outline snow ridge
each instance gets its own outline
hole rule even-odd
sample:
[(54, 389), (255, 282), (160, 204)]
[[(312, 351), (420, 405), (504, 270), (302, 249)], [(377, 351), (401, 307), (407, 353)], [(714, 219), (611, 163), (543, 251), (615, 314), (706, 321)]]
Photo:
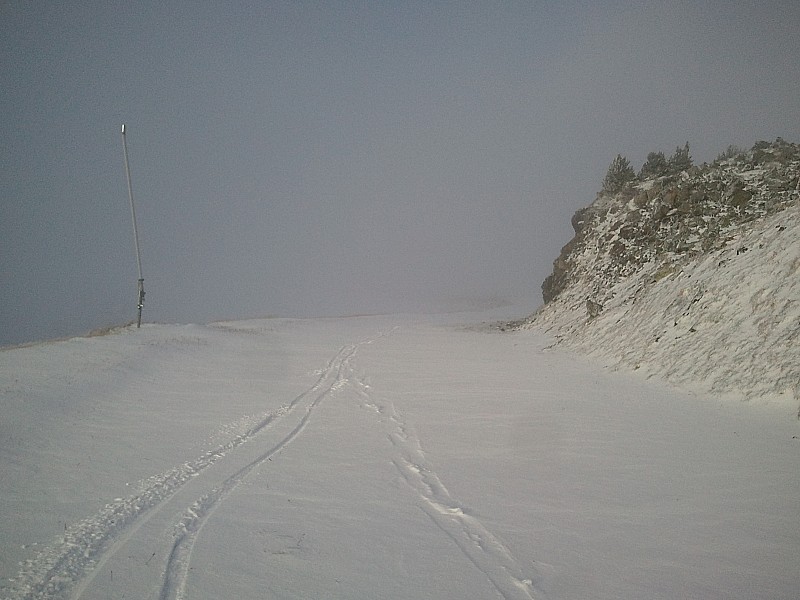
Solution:
[(533, 587), (534, 577), (523, 570), (508, 548), (456, 499), (452, 497), (427, 459), (417, 436), (391, 402), (385, 404), (378, 401), (371, 396), (369, 383), (352, 373), (347, 379), (361, 399), (362, 406), (372, 410), (382, 417), (388, 429), (387, 436), (395, 451), (392, 461), (395, 468), (416, 495), (419, 508), (457, 545), (462, 552), (488, 579), (505, 600), (532, 600), (544, 596)]

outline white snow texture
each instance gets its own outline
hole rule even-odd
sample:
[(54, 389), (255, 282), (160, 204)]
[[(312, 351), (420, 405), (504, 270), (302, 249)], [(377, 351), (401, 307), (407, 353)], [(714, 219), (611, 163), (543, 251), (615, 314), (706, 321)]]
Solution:
[[(570, 352), (551, 348), (553, 339), (533, 330), (501, 334), (484, 323), (498, 314), (412, 317), (396, 316), (298, 320), (272, 319), (198, 326), (151, 325), (83, 338), (0, 351), (0, 540), (0, 596), (7, 599), (309, 599), (429, 599), (796, 598), (798, 588), (800, 427), (783, 403), (741, 403), (688, 394), (625, 372), (613, 373)], [(683, 336), (694, 307), (711, 298), (707, 285), (700, 300), (673, 308)]]

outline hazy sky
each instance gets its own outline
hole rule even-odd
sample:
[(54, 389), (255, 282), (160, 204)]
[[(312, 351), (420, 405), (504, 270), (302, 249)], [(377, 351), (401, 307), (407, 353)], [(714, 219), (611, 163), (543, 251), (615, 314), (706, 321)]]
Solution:
[(147, 302), (145, 321), (187, 322), (269, 315), (304, 316), (409, 310), (486, 296), (540, 298), (540, 287), (562, 245), (571, 238), (570, 215), (593, 200), (610, 161), (620, 152), (639, 168), (650, 150), (672, 151), (688, 139), (695, 162), (711, 161), (731, 143), (747, 148), (760, 139), (800, 142), (800, 2), (780, 1), (571, 2), (297, 1), (273, 2), (52, 2), (3, 0), (0, 13), (0, 345), (52, 337), (135, 319), (137, 274), (120, 130), (125, 122), (139, 228)]

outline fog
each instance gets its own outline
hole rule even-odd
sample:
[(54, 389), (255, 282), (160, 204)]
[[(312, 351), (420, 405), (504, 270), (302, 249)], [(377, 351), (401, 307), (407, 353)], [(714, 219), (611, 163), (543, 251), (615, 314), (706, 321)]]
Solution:
[(760, 139), (800, 141), (800, 63), (797, 59), (800, 7), (797, 2), (458, 2), (233, 2), (229, 3), (9, 2), (0, 7), (0, 345), (74, 334), (135, 319), (137, 274), (120, 128), (125, 123), (146, 291), (144, 321), (191, 322), (272, 315), (309, 316), (450, 309), (504, 299), (537, 306), (541, 285), (562, 245), (571, 238), (570, 215), (594, 199), (610, 161), (620, 152), (638, 169), (649, 151), (671, 152), (688, 140), (695, 162), (711, 161), (731, 143), (747, 148)]

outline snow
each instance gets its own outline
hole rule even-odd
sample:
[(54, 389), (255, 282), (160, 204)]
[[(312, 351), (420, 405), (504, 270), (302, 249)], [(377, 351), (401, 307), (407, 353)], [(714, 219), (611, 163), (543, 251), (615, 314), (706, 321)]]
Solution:
[(496, 313), (294, 320), (270, 319), (198, 325), (159, 325), (0, 351), (0, 503), (0, 597), (16, 600), (24, 598), (282, 598), (500, 598), (795, 598), (799, 589), (800, 425), (784, 401), (745, 403), (676, 388), (633, 372), (606, 370), (600, 360), (578, 356), (537, 329), (502, 333), (487, 325)]
[(610, 367), (639, 369), (689, 388), (742, 397), (755, 402), (766, 401), (782, 403), (799, 416), (800, 394), (800, 203), (731, 231), (725, 246), (686, 260), (667, 264), (653, 262), (607, 289), (608, 299), (598, 317), (587, 318), (585, 284), (579, 283), (542, 309), (535, 318), (536, 324), (570, 347), (592, 355)]

